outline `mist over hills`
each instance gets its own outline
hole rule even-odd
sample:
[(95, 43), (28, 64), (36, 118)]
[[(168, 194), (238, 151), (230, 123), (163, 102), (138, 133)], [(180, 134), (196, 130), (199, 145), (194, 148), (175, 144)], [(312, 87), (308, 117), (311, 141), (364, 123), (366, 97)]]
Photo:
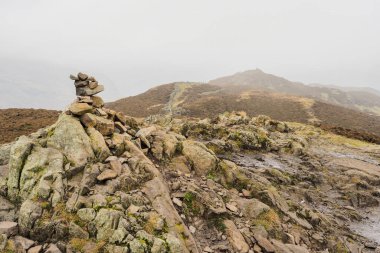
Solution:
[(219, 78), (209, 82), (210, 84), (220, 86), (229, 89), (235, 89), (239, 87), (246, 90), (253, 89), (270, 91), (283, 93), (292, 95), (309, 97), (318, 100), (343, 106), (378, 115), (380, 115), (380, 92), (372, 88), (350, 87), (315, 85), (308, 85), (298, 82), (293, 82), (281, 77), (266, 73), (259, 69), (255, 69), (237, 73), (233, 75)]

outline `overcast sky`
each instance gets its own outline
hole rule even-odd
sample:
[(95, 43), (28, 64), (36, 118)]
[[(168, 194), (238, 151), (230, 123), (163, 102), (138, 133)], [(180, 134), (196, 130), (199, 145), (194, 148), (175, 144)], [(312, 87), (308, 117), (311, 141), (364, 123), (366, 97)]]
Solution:
[(249, 69), (259, 68), (266, 72), (281, 76), (293, 81), (351, 86), (369, 86), (380, 89), (380, 1), (376, 0), (190, 0), (110, 0), (106, 1), (88, 0), (0, 0), (0, 107), (37, 107), (60, 108), (73, 99), (74, 90), (68, 76), (71, 72), (85, 71), (91, 73), (106, 85), (104, 97), (108, 100), (134, 95), (156, 85), (176, 81), (205, 81)]

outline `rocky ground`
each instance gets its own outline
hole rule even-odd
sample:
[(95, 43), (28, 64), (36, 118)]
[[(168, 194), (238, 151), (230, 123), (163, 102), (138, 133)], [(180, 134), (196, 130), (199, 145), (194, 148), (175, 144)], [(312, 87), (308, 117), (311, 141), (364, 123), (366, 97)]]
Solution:
[[(329, 134), (318, 128), (301, 124), (275, 121), (265, 116), (250, 118), (244, 112), (223, 114), (213, 119), (173, 119), (166, 117), (151, 117), (143, 122), (103, 107), (103, 100), (93, 94), (87, 96), (87, 90), (61, 115), (56, 123), (29, 136), (22, 136), (13, 143), (0, 146), (0, 249), (4, 252), (126, 252), (245, 252), (272, 252), (295, 253), (318, 252), (379, 252), (379, 222), (378, 218), (380, 190), (380, 146)], [(87, 77), (77, 75), (76, 83), (86, 82)]]

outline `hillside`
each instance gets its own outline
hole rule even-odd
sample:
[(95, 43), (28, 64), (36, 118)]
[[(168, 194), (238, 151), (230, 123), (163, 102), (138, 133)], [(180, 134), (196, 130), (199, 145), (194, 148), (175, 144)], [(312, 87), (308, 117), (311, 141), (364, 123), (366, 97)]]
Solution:
[(59, 111), (39, 109), (0, 109), (0, 144), (9, 142), (13, 141), (17, 137), (24, 135), (30, 134), (41, 128), (45, 127), (54, 123), (57, 119), (59, 115)]
[(342, 88), (335, 86), (308, 85), (298, 82), (293, 82), (281, 77), (266, 73), (258, 69), (237, 73), (233, 75), (224, 77), (218, 78), (209, 82), (209, 84), (223, 87), (231, 90), (236, 88), (241, 89), (248, 90), (252, 89), (257, 90), (262, 90), (283, 93), (291, 95), (302, 96), (311, 98), (325, 102), (343, 106), (380, 116), (380, 97), (379, 93), (368, 89)]
[[(108, 108), (98, 95), (105, 87), (82, 73), (72, 77), (78, 97), (59, 117), (53, 124), (30, 135), (23, 135), (11, 144), (0, 145), (0, 252), (72, 253), (200, 253), (249, 252), (278, 253), (357, 252), (376, 253), (380, 248), (380, 231), (374, 229), (380, 224), (378, 213), (380, 194), (377, 188), (380, 177), (380, 146), (335, 135), (309, 125), (274, 120), (267, 116), (252, 117), (245, 112), (222, 113), (212, 118), (196, 119), (182, 115), (179, 119), (167, 121), (167, 115), (151, 117), (149, 121), (141, 121)], [(223, 100), (232, 98), (222, 96), (214, 86), (183, 83), (163, 86), (149, 91), (152, 98), (168, 114), (175, 115), (190, 110), (179, 106), (202, 95), (209, 97), (213, 94)], [(270, 99), (275, 102), (282, 102), (281, 107), (297, 104), (312, 106), (309, 100), (279, 95)], [(173, 88), (168, 103), (162, 105), (161, 95)], [(251, 94), (243, 94), (240, 99), (250, 99)], [(265, 102), (266, 92), (260, 95)]]
[[(226, 111), (245, 111), (253, 116), (263, 115), (267, 115), (276, 120), (297, 122), (304, 123), (320, 124), (322, 128), (344, 135), (376, 143), (380, 143), (380, 117), (372, 115), (337, 105), (331, 104), (308, 98), (265, 91), (248, 89), (242, 86), (237, 86), (225, 88), (218, 86), (207, 84), (185, 83), (173, 83), (159, 86), (139, 95), (122, 99), (108, 104), (109, 107), (135, 117), (146, 117), (150, 115), (161, 114), (170, 114), (178, 117), (182, 116), (199, 117), (214, 117)], [(288, 85), (293, 86), (290, 82)]]

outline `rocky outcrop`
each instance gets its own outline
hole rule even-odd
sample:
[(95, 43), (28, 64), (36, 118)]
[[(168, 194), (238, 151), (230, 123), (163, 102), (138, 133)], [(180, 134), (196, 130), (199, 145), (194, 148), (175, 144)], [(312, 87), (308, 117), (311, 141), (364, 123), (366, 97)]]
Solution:
[(374, 252), (377, 245), (369, 239), (354, 233), (348, 227), (351, 221), (360, 221), (367, 207), (377, 207), (380, 195), (376, 188), (380, 180), (376, 163), (378, 148), (373, 154), (368, 151), (351, 155), (350, 160), (360, 156), (361, 162), (346, 162), (335, 157), (339, 146), (329, 147), (319, 138), (314, 140), (309, 136), (319, 136), (321, 132), (273, 120), (264, 116), (250, 118), (244, 113), (225, 113), (214, 119), (198, 120), (194, 119), (162, 120), (160, 124), (142, 122), (106, 108), (102, 99), (92, 95), (103, 89), (93, 77), (80, 73), (72, 77), (79, 97), (62, 114), (54, 125), (28, 137), (23, 136), (10, 146), (0, 147), (0, 251), (11, 252), (124, 252), (152, 252), (156, 253), (183, 252), (264, 252), (304, 253), (311, 252), (361, 252), (352, 250), (366, 247), (366, 252)]
[(69, 115), (62, 114), (55, 125), (53, 129), (49, 130), (51, 131), (50, 135), (47, 139), (47, 146), (61, 151), (69, 162), (71, 166), (76, 167), (82, 167), (86, 164), (88, 160), (94, 158), (94, 153), (91, 145), (91, 141), (89, 137), (86, 133), (83, 127), (78, 119)]

